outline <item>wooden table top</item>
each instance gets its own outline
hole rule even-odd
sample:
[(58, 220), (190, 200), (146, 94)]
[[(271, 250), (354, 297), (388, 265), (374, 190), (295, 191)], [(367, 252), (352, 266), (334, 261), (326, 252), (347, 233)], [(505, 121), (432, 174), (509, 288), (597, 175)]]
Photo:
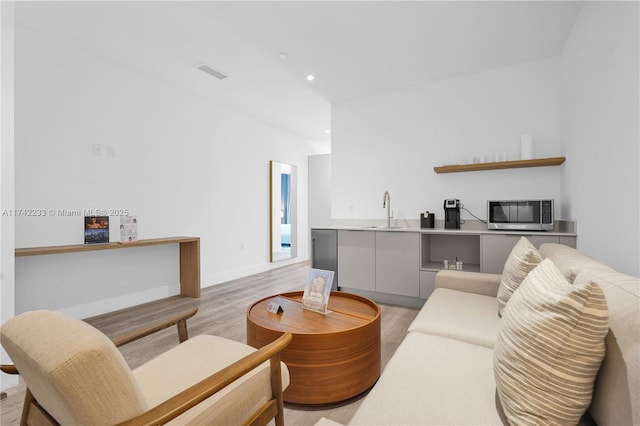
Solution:
[[(354, 294), (332, 291), (329, 299), (328, 308), (329, 312), (325, 314), (308, 310), (302, 308), (301, 303), (303, 292), (299, 291), (267, 297), (253, 304), (248, 311), (247, 319), (254, 324), (268, 329), (284, 332), (288, 331), (297, 334), (323, 334), (340, 332), (360, 327), (373, 321), (380, 315), (379, 307), (372, 301)], [(284, 311), (278, 314), (267, 311), (268, 306), (271, 302), (280, 304)]]

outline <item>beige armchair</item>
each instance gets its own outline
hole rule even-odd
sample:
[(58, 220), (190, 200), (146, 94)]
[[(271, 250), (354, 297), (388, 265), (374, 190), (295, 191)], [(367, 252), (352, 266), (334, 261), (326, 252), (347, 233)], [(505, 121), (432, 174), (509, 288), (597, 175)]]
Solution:
[[(85, 322), (54, 311), (32, 311), (14, 317), (0, 327), (1, 343), (16, 366), (2, 365), (2, 372), (19, 373), (27, 386), (21, 424), (102, 425), (202, 424), (215, 425), (266, 424), (274, 418), (277, 425), (284, 425), (282, 392), (289, 384), (288, 368), (280, 360), (280, 353), (293, 338), (288, 332), (272, 343), (258, 350), (244, 344), (219, 337), (202, 335), (187, 339), (185, 318), (195, 313), (195, 308), (191, 313), (147, 327), (139, 333), (134, 333), (112, 340)], [(173, 324), (177, 325), (182, 343), (134, 370), (130, 369), (114, 343), (123, 344)]]

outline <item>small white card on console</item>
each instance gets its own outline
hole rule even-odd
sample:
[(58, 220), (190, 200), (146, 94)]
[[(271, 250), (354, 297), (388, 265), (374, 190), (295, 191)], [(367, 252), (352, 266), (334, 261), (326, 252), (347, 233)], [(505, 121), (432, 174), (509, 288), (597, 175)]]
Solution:
[(267, 311), (272, 313), (276, 313), (277, 314), (283, 312), (283, 309), (281, 305), (277, 303), (273, 302), (270, 302), (267, 308)]

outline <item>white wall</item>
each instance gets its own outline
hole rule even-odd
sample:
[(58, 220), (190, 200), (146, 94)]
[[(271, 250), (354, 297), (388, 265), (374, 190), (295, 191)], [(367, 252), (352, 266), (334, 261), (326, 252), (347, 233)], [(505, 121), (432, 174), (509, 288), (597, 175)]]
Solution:
[(566, 215), (578, 219), (578, 248), (619, 270), (636, 276), (640, 276), (640, 170), (639, 43), (639, 2), (585, 2), (562, 53), (563, 89), (562, 93), (563, 131), (566, 154), (570, 160), (565, 168), (563, 194)]
[[(443, 215), (442, 203), (445, 198), (459, 198), (475, 215), (485, 218), (486, 199), (547, 197), (556, 199), (556, 218), (578, 221), (578, 248), (623, 272), (640, 276), (640, 243), (639, 62), (639, 4), (635, 2), (585, 2), (561, 56), (341, 103), (332, 107), (332, 217), (334, 222), (346, 219), (383, 220), (382, 196), (385, 190), (390, 190), (395, 216), (400, 219), (417, 219), (420, 211), (431, 210), (440, 220)], [(520, 136), (523, 132), (535, 135), (535, 157), (566, 155), (567, 163), (558, 167), (473, 172), (437, 175), (432, 167), (446, 163), (459, 163), (481, 154), (491, 157), (496, 150), (508, 149), (510, 158), (518, 158)]]
[(311, 155), (308, 160), (309, 175), (308, 190), (309, 203), (308, 204), (308, 215), (309, 227), (318, 226), (325, 226), (331, 224), (331, 154)]
[[(0, 174), (1, 178), (0, 201), (0, 230), (0, 245), (2, 249), (0, 253), (0, 321), (3, 323), (15, 314), (14, 300), (15, 283), (14, 250), (15, 218), (9, 212), (15, 208), (14, 189), (14, 44), (14, 2), (2, 1), (0, 5), (0, 27), (1, 31), (0, 66), (1, 71), (0, 90), (1, 98), (0, 111)], [(0, 374), (0, 388), (4, 389), (18, 384), (18, 377)], [(10, 362), (3, 348), (1, 352), (1, 362)]]
[[(443, 219), (443, 201), (447, 198), (458, 198), (477, 216), (486, 218), (486, 200), (491, 199), (560, 198), (561, 167), (503, 170), (435, 175), (433, 167), (446, 163), (462, 163), (474, 156), (485, 155), (492, 159), (496, 150), (508, 150), (509, 159), (520, 159), (520, 135), (531, 132), (535, 138), (535, 154), (538, 158), (563, 155), (560, 132), (559, 104), (560, 58), (552, 58), (386, 93), (333, 105), (332, 112), (332, 218), (337, 219), (382, 219), (386, 215), (382, 206), (384, 190), (390, 191), (395, 218), (415, 220), (426, 210), (436, 213), (436, 218)], [(462, 218), (471, 218), (466, 212)]]
[[(16, 25), (16, 99), (15, 190), (17, 207), (40, 209), (127, 209), (139, 219), (139, 239), (181, 235), (201, 237), (201, 285), (206, 286), (291, 263), (308, 259), (306, 191), (299, 191), (298, 258), (275, 264), (269, 264), (269, 159), (285, 162), (298, 166), (298, 189), (307, 187), (307, 156), (314, 153), (312, 145), (298, 137), (166, 85), (150, 77), (101, 59), (100, 52), (79, 51)], [(78, 316), (86, 316), (141, 302), (177, 292), (177, 251), (171, 245), (167, 248), (120, 250), (109, 253), (82, 253), (23, 259), (17, 262), (17, 282), (25, 278), (25, 294), (17, 296), (20, 310), (33, 309), (45, 303)], [(16, 247), (76, 244), (83, 242), (82, 218), (53, 216), (21, 217), (16, 220)], [(116, 157), (92, 155), (93, 144), (116, 147)], [(61, 264), (76, 265), (73, 274), (54, 274), (49, 271), (60, 271)], [(33, 296), (39, 287), (47, 287), (48, 300)], [(140, 264), (139, 272), (129, 272), (131, 264)], [(94, 262), (101, 261), (106, 275)], [(112, 220), (111, 227), (117, 229), (117, 220)]]

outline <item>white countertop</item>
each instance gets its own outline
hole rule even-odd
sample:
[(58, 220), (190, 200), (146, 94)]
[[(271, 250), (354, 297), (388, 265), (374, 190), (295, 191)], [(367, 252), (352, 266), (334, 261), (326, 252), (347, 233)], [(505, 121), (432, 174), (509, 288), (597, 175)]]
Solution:
[[(402, 224), (392, 221), (392, 228), (387, 228), (380, 224), (378, 220), (352, 220), (353, 223), (343, 224), (335, 224), (324, 226), (312, 226), (311, 229), (341, 230), (372, 231), (381, 232), (411, 232), (427, 234), (439, 234), (480, 235), (484, 234), (519, 235), (577, 236), (577, 232), (569, 231), (575, 229), (575, 223), (566, 221), (557, 221), (554, 231), (542, 231), (520, 230), (513, 231), (503, 230), (491, 230), (487, 229), (485, 224), (479, 221), (466, 220), (464, 224), (461, 225), (461, 229), (445, 229), (443, 225), (443, 221), (436, 220), (436, 228), (420, 228), (418, 221), (406, 221)], [(372, 223), (368, 226), (366, 222)]]

